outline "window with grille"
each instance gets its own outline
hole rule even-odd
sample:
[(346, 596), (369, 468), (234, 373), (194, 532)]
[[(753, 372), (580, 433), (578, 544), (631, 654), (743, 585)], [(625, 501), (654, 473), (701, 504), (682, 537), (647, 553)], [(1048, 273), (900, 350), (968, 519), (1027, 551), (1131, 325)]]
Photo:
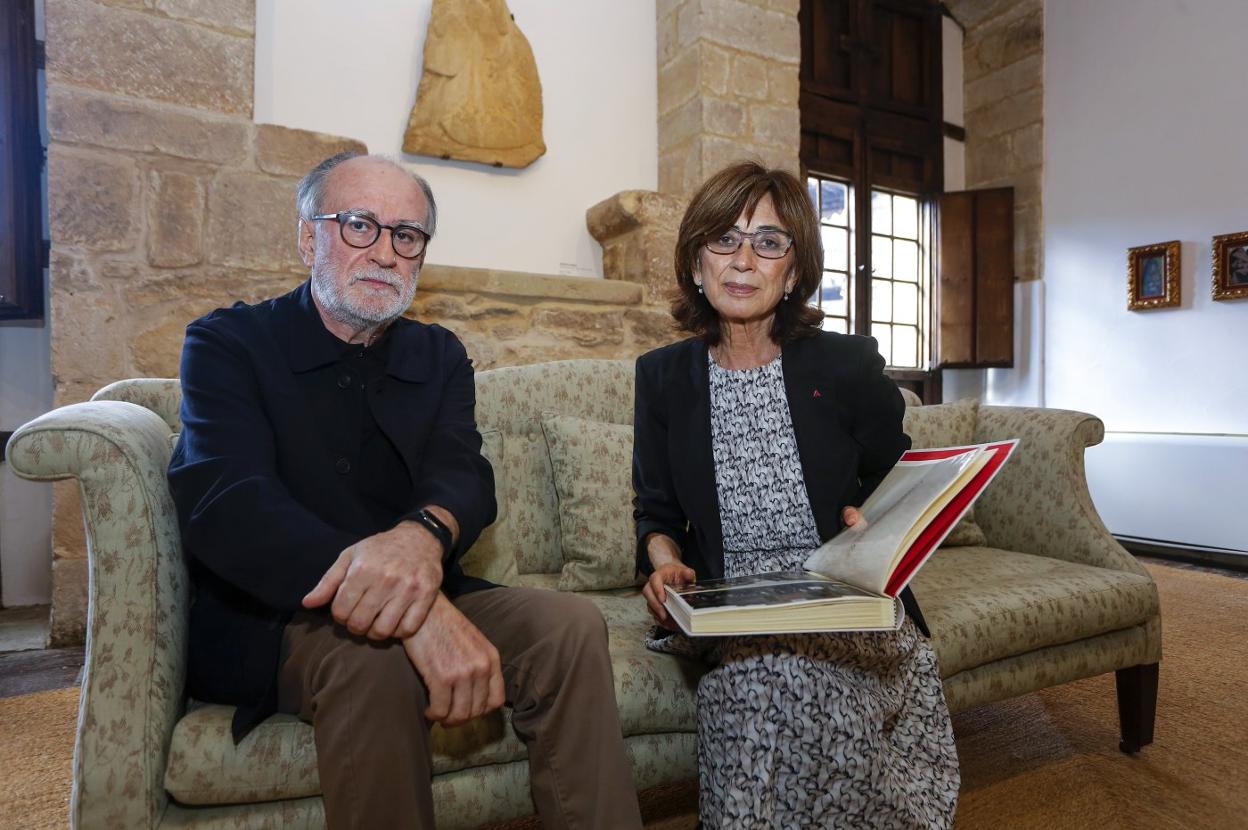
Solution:
[(819, 289), (810, 302), (824, 313), (824, 330), (846, 333), (852, 330), (852, 281), (854, 252), (852, 194), (849, 183), (830, 178), (809, 176), (807, 180), (808, 192), (819, 217), (821, 238), (823, 249), (823, 271)]
[(941, 401), (941, 377), (933, 366), (932, 297), (935, 197), (943, 191), (944, 137), (942, 67), (942, 4), (933, 0), (802, 0), (798, 7), (802, 44), (799, 105), (801, 120), (800, 159), (811, 197), (818, 207), (825, 253), (823, 280), (815, 303), (823, 313), (825, 329), (875, 336), (891, 377), (927, 402)]
[(889, 367), (918, 369), (927, 367), (926, 355), (928, 262), (925, 227), (921, 203), (914, 196), (873, 189), (871, 193), (871, 238), (870, 333), (879, 342), (879, 349)]
[[(901, 369), (919, 369), (927, 367), (928, 300), (930, 276), (929, 238), (923, 205), (915, 195), (879, 189), (871, 189), (869, 227), (869, 285), (860, 287), (855, 283), (855, 274), (867, 275), (866, 267), (855, 268), (855, 255), (860, 240), (856, 236), (854, 189), (848, 181), (812, 174), (807, 176), (808, 193), (819, 217), (824, 256), (821, 284), (810, 303), (824, 312), (824, 330), (841, 332), (864, 331), (875, 337), (889, 367)], [(860, 293), (865, 297), (865, 306), (854, 302)], [(866, 325), (856, 326), (860, 314), (866, 318)]]

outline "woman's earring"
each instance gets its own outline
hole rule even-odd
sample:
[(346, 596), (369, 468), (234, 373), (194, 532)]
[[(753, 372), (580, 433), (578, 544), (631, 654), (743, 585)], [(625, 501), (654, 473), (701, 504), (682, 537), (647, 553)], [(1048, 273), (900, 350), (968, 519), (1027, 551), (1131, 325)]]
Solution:
[(704, 292), (701, 283), (697, 283), (697, 289), (699, 294), (703, 294)]
[(786, 290), (786, 291), (783, 296), (783, 300), (786, 301), (788, 300), (790, 295), (789, 291)]

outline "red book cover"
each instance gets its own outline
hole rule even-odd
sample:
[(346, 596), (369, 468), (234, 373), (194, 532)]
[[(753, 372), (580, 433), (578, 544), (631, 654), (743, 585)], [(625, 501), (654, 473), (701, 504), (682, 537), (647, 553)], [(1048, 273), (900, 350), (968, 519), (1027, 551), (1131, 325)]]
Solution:
[[(985, 450), (993, 455), (986, 464), (950, 502), (939, 512), (937, 516), (919, 535), (904, 555), (891, 576), (885, 590), (886, 595), (895, 596), (907, 585), (913, 575), (949, 533), (995, 476), (1017, 445), (1017, 441), (1005, 441), (988, 445)], [(950, 457), (965, 452), (965, 448), (944, 448), (936, 450), (910, 450), (903, 455), (903, 460), (933, 460)]]

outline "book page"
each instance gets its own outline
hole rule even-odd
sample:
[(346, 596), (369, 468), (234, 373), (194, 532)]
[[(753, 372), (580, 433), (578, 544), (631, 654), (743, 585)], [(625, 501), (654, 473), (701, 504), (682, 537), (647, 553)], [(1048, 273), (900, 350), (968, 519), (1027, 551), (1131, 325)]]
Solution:
[(901, 461), (893, 468), (860, 509), (866, 522), (845, 529), (815, 550), (803, 565), (807, 569), (851, 584), (873, 593), (882, 594), (887, 586), (895, 560), (903, 553), (916, 526), (932, 505), (953, 489), (983, 451), (977, 447), (950, 457), (931, 461)]
[(983, 492), (1018, 446), (1018, 439), (1010, 440), (983, 445), (984, 451), (972, 465), (970, 479), (961, 486), (956, 487), (928, 511), (934, 514), (920, 521), (920, 525), (927, 525), (917, 534), (893, 569), (885, 594), (893, 596), (902, 590)]
[(667, 586), (667, 591), (683, 600), (691, 610), (756, 606), (785, 605), (826, 600), (849, 596), (869, 595), (856, 587), (817, 574), (799, 572), (774, 572), (741, 577), (706, 580), (679, 587)]
[(898, 598), (874, 595), (857, 588), (812, 572), (788, 571), (709, 580), (678, 587), (665, 585), (667, 610), (672, 618), (689, 637), (832, 631), (897, 630), (905, 616)]

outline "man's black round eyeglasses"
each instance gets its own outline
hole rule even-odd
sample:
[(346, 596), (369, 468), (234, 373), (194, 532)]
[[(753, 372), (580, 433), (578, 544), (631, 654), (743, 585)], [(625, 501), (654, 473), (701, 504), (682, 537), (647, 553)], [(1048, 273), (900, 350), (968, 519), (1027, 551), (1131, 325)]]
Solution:
[(333, 220), (339, 222), (341, 239), (349, 245), (356, 248), (367, 248), (373, 245), (379, 237), (382, 229), (390, 230), (391, 240), (396, 255), (408, 259), (414, 259), (421, 255), (425, 249), (429, 236), (419, 224), (408, 222), (401, 222), (394, 225), (384, 225), (368, 214), (348, 212), (314, 215), (311, 220)]

